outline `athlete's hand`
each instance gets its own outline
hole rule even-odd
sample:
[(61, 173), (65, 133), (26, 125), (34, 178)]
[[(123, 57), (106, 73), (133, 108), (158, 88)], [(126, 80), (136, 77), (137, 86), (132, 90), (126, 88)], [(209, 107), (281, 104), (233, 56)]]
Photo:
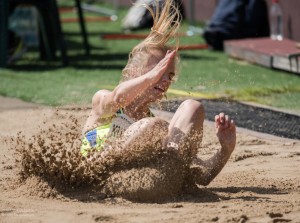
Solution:
[(236, 143), (236, 126), (233, 120), (231, 120), (229, 116), (224, 114), (225, 113), (219, 113), (221, 114), (215, 116), (215, 122), (216, 134), (223, 149), (225, 153), (226, 152), (231, 154), (235, 147)]
[(155, 83), (159, 81), (167, 69), (173, 61), (174, 58), (177, 52), (178, 51), (172, 50), (174, 51), (168, 50), (165, 56), (152, 70), (148, 72), (148, 74), (152, 79), (153, 77), (154, 83)]

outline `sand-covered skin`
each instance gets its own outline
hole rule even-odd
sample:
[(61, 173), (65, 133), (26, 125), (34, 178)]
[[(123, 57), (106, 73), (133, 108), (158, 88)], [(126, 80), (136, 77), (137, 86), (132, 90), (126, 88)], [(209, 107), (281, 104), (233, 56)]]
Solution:
[[(51, 156), (57, 158), (62, 157), (60, 146), (75, 148), (81, 143), (76, 140), (89, 110), (47, 108), (21, 102), (17, 100), (8, 100), (1, 98), (0, 117), (0, 222), (125, 222), (275, 222), (300, 222), (300, 177), (299, 173), (300, 153), (300, 142), (296, 140), (281, 139), (258, 134), (253, 136), (251, 132), (238, 129), (237, 147), (228, 163), (217, 178), (207, 187), (201, 187), (196, 190), (191, 190), (183, 194), (174, 196), (170, 199), (159, 204), (134, 202), (121, 198), (107, 196), (106, 191), (94, 190), (103, 186), (94, 179), (99, 179), (103, 176), (91, 176), (86, 161), (79, 158), (74, 151), (64, 154), (75, 163), (61, 164), (66, 170), (65, 175), (57, 176), (58, 167), (45, 171), (52, 174), (49, 178), (33, 176), (23, 176), (27, 179), (19, 180), (20, 162), (15, 162), (14, 148), (24, 140), (25, 146), (29, 146), (28, 142), (35, 144), (39, 143), (44, 147), (49, 143), (57, 146), (55, 156), (49, 155), (49, 164)], [(169, 182), (174, 176), (164, 174), (168, 171), (163, 168), (172, 166), (172, 163), (164, 166), (159, 163), (152, 162), (152, 166), (146, 166), (140, 165), (132, 166), (125, 171), (120, 167), (114, 174), (106, 173), (103, 177), (116, 185), (120, 185), (120, 179), (129, 197), (139, 193), (143, 196), (144, 191), (138, 191), (139, 186), (135, 184), (128, 193), (128, 185), (132, 185), (131, 181), (136, 182), (140, 177), (147, 178), (143, 187), (150, 190), (157, 187), (156, 183), (160, 181)], [(211, 123), (205, 122), (205, 129), (203, 141), (203, 148), (198, 154), (202, 157), (209, 157), (215, 150), (218, 144)], [(37, 134), (46, 140), (38, 142), (30, 138)], [(168, 186), (167, 182), (158, 193), (163, 193)], [(85, 173), (77, 174), (84, 164)], [(149, 172), (146, 176), (139, 176), (143, 172)], [(40, 132), (50, 128), (54, 131)], [(103, 164), (99, 163), (98, 167), (102, 170)], [(39, 168), (31, 168), (34, 173)], [(67, 140), (60, 142), (60, 137)], [(66, 182), (58, 181), (65, 178)], [(115, 165), (109, 162), (105, 165)], [(173, 189), (176, 193), (176, 184)], [(76, 173), (72, 173), (75, 167)], [(179, 174), (173, 171), (173, 175)], [(73, 145), (71, 143), (74, 136)], [(43, 163), (47, 165), (47, 160)]]

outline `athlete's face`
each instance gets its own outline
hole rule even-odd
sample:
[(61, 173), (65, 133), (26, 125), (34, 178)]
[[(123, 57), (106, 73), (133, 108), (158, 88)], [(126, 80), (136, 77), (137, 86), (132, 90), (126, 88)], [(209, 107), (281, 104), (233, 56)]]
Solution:
[[(149, 102), (153, 102), (162, 99), (163, 97), (166, 93), (169, 87), (170, 86), (175, 75), (175, 64), (174, 59), (173, 61), (169, 66), (158, 82), (151, 88), (150, 88), (144, 92), (143, 97), (147, 97), (149, 100)], [(160, 51), (154, 51), (152, 55), (149, 58), (144, 68), (143, 73), (146, 73), (153, 69), (164, 57), (165, 55), (166, 54)]]

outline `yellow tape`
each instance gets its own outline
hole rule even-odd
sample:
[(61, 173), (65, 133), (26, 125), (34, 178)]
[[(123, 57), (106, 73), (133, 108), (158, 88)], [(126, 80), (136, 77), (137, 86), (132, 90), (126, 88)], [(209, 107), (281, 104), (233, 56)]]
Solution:
[[(178, 96), (184, 96), (200, 98), (209, 99), (213, 99), (217, 98), (217, 96), (213, 94), (200, 93), (200, 92), (185, 91), (176, 89), (168, 89), (167, 93), (172, 94)], [(104, 89), (112, 90), (116, 87), (112, 85), (102, 85), (101, 87)]]
[(168, 93), (180, 96), (187, 96), (200, 98), (211, 99), (217, 98), (216, 96), (212, 94), (208, 94), (196, 92), (186, 91), (174, 89), (170, 89), (166, 92)]

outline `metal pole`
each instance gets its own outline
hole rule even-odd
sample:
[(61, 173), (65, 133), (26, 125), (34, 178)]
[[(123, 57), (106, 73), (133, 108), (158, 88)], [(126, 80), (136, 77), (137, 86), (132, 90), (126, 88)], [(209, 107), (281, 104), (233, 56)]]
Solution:
[(61, 60), (63, 65), (66, 66), (70, 63), (69, 62), (67, 55), (67, 48), (66, 44), (62, 30), (59, 17), (58, 6), (56, 0), (52, 0), (51, 3), (51, 8), (53, 11), (55, 21), (56, 25), (56, 38), (58, 39), (59, 43), (59, 45), (61, 53)]
[(8, 7), (8, 0), (0, 0), (0, 67), (6, 67), (7, 63), (8, 51)]
[(85, 24), (83, 13), (81, 5), (80, 0), (76, 0), (75, 3), (76, 1), (76, 5), (78, 12), (78, 16), (79, 16), (81, 32), (83, 39), (83, 43), (85, 47), (85, 51), (86, 55), (89, 55), (90, 53), (90, 46), (88, 42), (88, 38)]

